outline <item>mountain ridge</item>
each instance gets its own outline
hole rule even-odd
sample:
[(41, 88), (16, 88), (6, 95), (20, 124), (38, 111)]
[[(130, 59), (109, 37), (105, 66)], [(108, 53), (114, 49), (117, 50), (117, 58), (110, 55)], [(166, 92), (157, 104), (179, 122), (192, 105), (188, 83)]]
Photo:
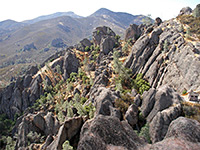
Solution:
[(82, 18), (82, 16), (80, 16), (71, 11), (67, 11), (69, 12), (58, 12), (51, 14), (47, 15), (43, 15), (35, 18), (33, 19), (22, 21), (22, 23), (31, 24), (36, 23), (40, 21), (51, 19), (64, 16), (69, 16), (73, 18)]

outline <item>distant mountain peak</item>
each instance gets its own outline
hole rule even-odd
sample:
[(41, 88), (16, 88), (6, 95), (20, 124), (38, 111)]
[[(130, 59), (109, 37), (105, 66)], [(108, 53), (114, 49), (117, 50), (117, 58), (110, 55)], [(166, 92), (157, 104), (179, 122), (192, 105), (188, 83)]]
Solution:
[(101, 8), (99, 9), (90, 16), (98, 16), (107, 14), (112, 13), (114, 12), (106, 8)]
[(80, 16), (71, 11), (67, 11), (69, 12), (57, 12), (52, 14), (40, 16), (31, 20), (28, 20), (24, 21), (24, 23), (31, 24), (41, 21), (45, 20), (52, 19), (59, 17), (65, 16), (69, 16), (73, 18), (82, 18), (82, 16)]

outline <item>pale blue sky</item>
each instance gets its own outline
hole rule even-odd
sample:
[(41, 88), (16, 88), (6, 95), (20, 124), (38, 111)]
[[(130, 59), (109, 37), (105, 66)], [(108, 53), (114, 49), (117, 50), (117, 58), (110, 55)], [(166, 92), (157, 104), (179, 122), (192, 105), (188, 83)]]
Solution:
[(2, 0), (0, 4), (0, 21), (4, 20), (9, 19), (20, 21), (31, 19), (43, 15), (51, 14), (57, 12), (63, 12), (72, 11), (79, 15), (83, 16), (87, 16), (91, 14), (100, 8), (107, 8), (113, 11), (120, 12), (127, 12), (136, 15), (142, 14), (144, 15), (151, 14), (153, 19), (156, 17), (161, 17), (163, 20), (172, 18), (177, 16), (181, 8), (188, 6), (194, 9), (196, 5), (200, 3), (200, 0)]

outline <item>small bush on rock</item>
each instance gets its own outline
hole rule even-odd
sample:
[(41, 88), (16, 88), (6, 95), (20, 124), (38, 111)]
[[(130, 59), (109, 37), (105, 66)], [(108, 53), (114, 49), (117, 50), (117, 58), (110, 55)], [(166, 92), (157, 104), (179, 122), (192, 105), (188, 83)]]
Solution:
[(148, 143), (152, 143), (151, 140), (149, 132), (149, 125), (147, 122), (144, 126), (143, 128), (142, 126), (140, 133), (139, 132), (139, 137), (143, 137)]
[(73, 148), (70, 144), (68, 140), (67, 140), (63, 143), (62, 148), (62, 150), (73, 150)]

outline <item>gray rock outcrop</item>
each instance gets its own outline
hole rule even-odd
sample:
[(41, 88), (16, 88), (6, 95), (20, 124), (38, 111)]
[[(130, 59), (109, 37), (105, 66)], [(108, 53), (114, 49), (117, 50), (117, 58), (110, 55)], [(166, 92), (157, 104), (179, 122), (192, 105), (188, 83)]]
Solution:
[(126, 120), (132, 127), (138, 123), (138, 107), (136, 105), (132, 104), (132, 106), (131, 104), (125, 114), (125, 118)]
[(179, 15), (179, 16), (182, 15), (190, 15), (192, 13), (192, 9), (189, 7), (185, 7), (181, 9)]
[(177, 120), (172, 121), (168, 129), (167, 133), (165, 137), (165, 139), (167, 138), (174, 137), (182, 139), (186, 141), (195, 142), (193, 143), (197, 143), (199, 142), (200, 144), (200, 123), (198, 121), (191, 119), (189, 119), (184, 117), (180, 117), (176, 119)]
[(78, 133), (82, 126), (83, 122), (83, 118), (81, 117), (75, 117), (77, 118), (72, 118), (65, 121), (64, 123), (59, 129), (57, 136), (54, 140), (47, 148), (47, 150), (61, 150), (62, 148), (62, 144), (67, 140), (71, 140), (71, 138), (75, 136)]
[(86, 38), (82, 40), (76, 45), (75, 46), (77, 49), (84, 52), (86, 47), (90, 48), (92, 44), (93, 43), (89, 42), (91, 41)]
[(152, 87), (148, 92), (144, 92), (142, 96), (143, 98), (141, 109), (141, 111), (142, 115), (146, 118), (149, 123), (150, 127), (149, 130), (152, 142), (154, 143), (162, 140), (165, 136), (167, 132), (170, 123), (175, 119), (179, 117), (182, 113), (182, 105), (181, 107), (182, 98), (173, 89), (166, 85), (161, 87), (156, 90)]
[(64, 74), (64, 79), (66, 79), (70, 77), (70, 75), (72, 72), (76, 72), (77, 74), (79, 65), (79, 60), (77, 59), (75, 55), (70, 52), (67, 52), (64, 57), (64, 62), (63, 66)]
[(142, 33), (142, 32), (139, 27), (139, 26), (135, 24), (131, 24), (126, 30), (125, 37), (125, 41), (129, 41), (127, 40), (132, 39), (134, 41), (135, 41), (139, 38)]
[(147, 145), (143, 147), (139, 148), (139, 150), (148, 150), (152, 149), (161, 150), (169, 150), (174, 149), (187, 150), (191, 149), (192, 150), (198, 150), (200, 146), (200, 138), (199, 134), (200, 130), (200, 124), (198, 121), (182, 117), (180, 117), (173, 121), (172, 121), (169, 127), (166, 135), (164, 139), (164, 140), (161, 141), (151, 145)]
[(106, 55), (111, 51), (112, 51), (115, 46), (116, 42), (117, 44), (117, 39), (116, 41), (115, 37), (111, 37), (110, 36), (102, 38), (100, 45), (100, 51), (104, 53)]
[(93, 40), (95, 45), (100, 45), (101, 41), (103, 38), (109, 36), (110, 37), (114, 37), (117, 35), (108, 27), (104, 26), (102, 27), (97, 27), (93, 33)]
[(81, 130), (80, 139), (79, 143), (78, 144), (78, 150), (90, 150), (97, 149), (106, 150), (110, 148), (121, 149), (126, 149), (128, 150), (137, 149), (137, 146), (140, 146), (143, 142), (138, 138), (136, 134), (128, 124), (127, 122), (122, 122), (117, 118), (109, 116), (98, 115), (94, 120), (87, 121), (83, 126)]
[[(198, 54), (199, 48), (189, 42), (186, 42), (182, 35), (179, 31), (180, 25), (173, 19), (168, 21), (164, 22), (159, 26), (152, 27), (152, 32), (150, 29), (150, 33), (144, 33), (136, 42), (133, 46), (132, 50), (127, 59), (124, 63), (125, 67), (132, 69), (134, 74), (141, 73), (143, 74), (145, 78), (149, 81), (151, 87), (157, 88), (163, 85), (167, 84), (173, 87), (177, 91), (181, 93), (184, 89), (190, 90), (193, 89), (199, 89), (200, 81), (200, 72), (198, 68), (200, 67), (200, 63)], [(166, 25), (170, 25), (169, 29)]]

